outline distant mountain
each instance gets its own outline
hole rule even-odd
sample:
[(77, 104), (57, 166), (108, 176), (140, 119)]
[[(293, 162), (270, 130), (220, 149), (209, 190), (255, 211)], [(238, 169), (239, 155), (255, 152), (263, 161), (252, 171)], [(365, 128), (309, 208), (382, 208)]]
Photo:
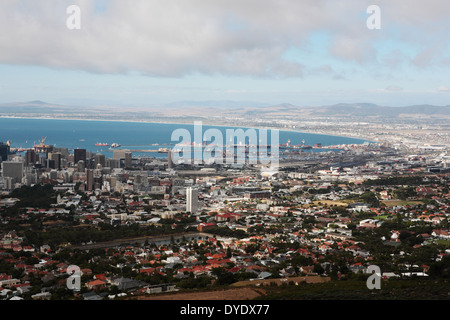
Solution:
[(35, 114), (46, 113), (44, 114), (52, 113), (67, 112), (72, 107), (61, 105), (52, 104), (37, 100), (33, 101), (25, 102), (19, 102), (0, 104), (0, 114), (9, 114), (13, 115), (20, 114)]
[(26, 102), (16, 102), (0, 104), (0, 115), (4, 115), (17, 116), (26, 114), (29, 115), (37, 115), (41, 114), (50, 115), (58, 115), (83, 114), (100, 114), (105, 112), (116, 112), (119, 110), (124, 109), (114, 106), (81, 106), (57, 104), (49, 103), (43, 101), (37, 100)]
[(124, 119), (159, 116), (168, 118), (221, 116), (263, 117), (268, 118), (273, 116), (312, 117), (348, 117), (369, 118), (374, 117), (381, 118), (385, 117), (392, 118), (416, 118), (425, 117), (429, 118), (450, 117), (450, 106), (417, 105), (398, 107), (382, 106), (371, 103), (340, 103), (332, 105), (316, 106), (298, 106), (288, 103), (272, 104), (248, 101), (209, 100), (205, 101), (181, 101), (158, 106), (138, 107), (130, 106), (126, 107), (120, 106), (96, 106), (82, 107), (48, 103), (43, 101), (36, 100), (27, 102), (19, 102), (0, 104), (0, 116), (40, 116), (38, 115), (65, 117), (75, 116), (86, 118), (117, 118)]
[(367, 117), (376, 116), (381, 117), (385, 116), (390, 117), (398, 117), (402, 115), (425, 115), (429, 116), (434, 115), (443, 115), (450, 116), (450, 106), (417, 105), (409, 106), (397, 107), (381, 106), (369, 103), (349, 104), (344, 104), (342, 103), (333, 105), (320, 107), (315, 108), (312, 114), (318, 115), (349, 116), (358, 116)]
[(47, 105), (47, 103), (39, 100), (35, 100), (35, 101), (28, 102), (28, 104), (32, 104), (43, 105)]

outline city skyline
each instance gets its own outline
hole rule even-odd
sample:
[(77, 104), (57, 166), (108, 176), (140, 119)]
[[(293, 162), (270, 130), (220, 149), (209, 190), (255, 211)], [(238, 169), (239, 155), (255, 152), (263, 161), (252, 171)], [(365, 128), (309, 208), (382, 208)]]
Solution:
[[(450, 45), (446, 32), (450, 24), (446, 15), (447, 1), (435, 0), (426, 3), (415, 1), (407, 3), (382, 1), (321, 1), (317, 2), (277, 1), (215, 2), (206, 4), (196, 1), (134, 1), (132, 7), (121, 1), (86, 0), (53, 2), (45, 0), (38, 3), (23, 1), (3, 1), (0, 5), (2, 30), (9, 30), (0, 41), (0, 103), (37, 100), (73, 105), (158, 106), (176, 101), (205, 100), (250, 101), (267, 104), (290, 103), (301, 106), (367, 102), (392, 106), (401, 106), (422, 104), (447, 105), (450, 86), (447, 75), (450, 67)], [(72, 15), (66, 10), (71, 4), (80, 8), (80, 29), (72, 30), (66, 26)], [(372, 14), (367, 9), (373, 4), (380, 8), (380, 29), (371, 29), (366, 25)]]

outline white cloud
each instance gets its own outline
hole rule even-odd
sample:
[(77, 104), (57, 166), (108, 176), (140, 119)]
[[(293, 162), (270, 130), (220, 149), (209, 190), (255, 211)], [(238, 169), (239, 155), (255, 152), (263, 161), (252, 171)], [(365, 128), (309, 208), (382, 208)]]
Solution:
[[(118, 0), (102, 1), (103, 9), (99, 12), (94, 0), (1, 0), (0, 5), (0, 64), (30, 64), (57, 68), (76, 69), (100, 73), (125, 73), (134, 71), (153, 76), (179, 76), (198, 73), (212, 74), (289, 77), (300, 77), (315, 69), (305, 61), (287, 61), (282, 56), (291, 47), (303, 48), (309, 36), (314, 32), (325, 30), (330, 33), (330, 43), (324, 47), (328, 56), (361, 63), (377, 63), (374, 42), (386, 37), (389, 32), (383, 32), (389, 25), (404, 26), (399, 37), (407, 41), (415, 39), (413, 32), (409, 33), (407, 27), (431, 29), (436, 40), (440, 34), (445, 36), (450, 22), (440, 6), (448, 6), (446, 1), (430, 0), (425, 3), (418, 0), (401, 6), (391, 1), (381, 1), (383, 28), (380, 32), (367, 30), (364, 19), (365, 11), (372, 1), (350, 0), (345, 2), (330, 0), (302, 1), (292, 0), (216, 0), (212, 1), (196, 0)], [(66, 25), (66, 8), (73, 3), (82, 8), (81, 30), (67, 30)], [(443, 52), (434, 46), (435, 50), (426, 52), (427, 59)], [(428, 27), (430, 21), (434, 21), (434, 28)], [(421, 65), (420, 55), (415, 62)]]

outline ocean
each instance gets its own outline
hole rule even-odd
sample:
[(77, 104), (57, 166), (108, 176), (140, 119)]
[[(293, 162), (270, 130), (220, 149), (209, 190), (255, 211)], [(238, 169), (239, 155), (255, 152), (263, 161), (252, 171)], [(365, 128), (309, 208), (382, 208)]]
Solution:
[[(192, 133), (193, 140), (193, 125), (183, 124), (150, 123), (138, 122), (74, 120), (46, 119), (0, 118), (0, 142), (11, 141), (11, 147), (18, 148), (30, 148), (39, 143), (45, 137), (45, 144), (67, 148), (71, 150), (79, 148), (96, 153), (104, 154), (108, 157), (112, 155), (112, 149), (107, 146), (96, 146), (97, 143), (117, 143), (122, 146), (117, 149), (144, 150), (157, 150), (161, 148), (171, 148), (180, 141), (171, 141), (172, 133), (177, 129), (185, 129)], [(279, 130), (279, 143), (283, 144), (289, 141), (291, 145), (305, 144), (313, 146), (319, 143), (323, 146), (328, 146), (346, 144), (362, 144), (368, 140), (336, 136)], [(150, 152), (133, 152), (133, 156), (143, 156), (161, 158), (167, 157), (167, 155)], [(211, 126), (203, 125), (203, 133), (212, 128), (220, 130), (225, 138), (227, 129), (238, 129), (233, 127)], [(314, 152), (319, 152), (327, 149), (314, 149), (305, 151)], [(268, 140), (270, 144), (270, 129)]]

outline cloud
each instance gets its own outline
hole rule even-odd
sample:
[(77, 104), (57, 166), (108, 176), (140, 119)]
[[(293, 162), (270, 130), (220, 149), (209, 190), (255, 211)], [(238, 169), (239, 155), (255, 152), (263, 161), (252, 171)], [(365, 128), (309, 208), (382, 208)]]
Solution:
[(440, 86), (436, 89), (440, 92), (450, 92), (450, 88), (445, 86)]
[[(0, 38), (0, 64), (36, 65), (60, 69), (81, 70), (96, 73), (124, 73), (135, 72), (150, 76), (177, 77), (191, 74), (222, 75), (240, 75), (260, 77), (301, 77), (319, 71), (307, 61), (287, 60), (283, 55), (292, 47), (304, 50), (312, 33), (327, 30), (331, 39), (321, 47), (326, 58), (360, 63), (363, 66), (377, 62), (377, 43), (390, 34), (387, 30), (391, 25), (399, 29), (397, 41), (414, 41), (416, 36), (408, 28), (414, 31), (423, 27), (423, 35), (418, 38), (426, 45), (428, 32), (433, 32), (432, 40), (446, 39), (449, 22), (441, 6), (448, 6), (446, 1), (432, 0), (426, 2), (410, 1), (407, 6), (380, 0), (383, 23), (382, 31), (370, 31), (365, 27), (366, 9), (372, 1), (351, 0), (344, 2), (329, 0), (304, 1), (288, 0), (217, 0), (213, 1), (195, 0), (131, 0), (57, 0), (1, 0), (0, 5), (0, 28), (3, 32)], [(66, 8), (73, 3), (81, 7), (81, 30), (67, 30), (66, 25)], [(425, 51), (415, 59), (414, 63), (420, 66), (426, 66), (423, 61), (441, 61), (433, 58), (442, 54), (443, 44), (436, 41), (433, 45), (434, 50)], [(333, 72), (323, 72), (331, 77), (336, 76)]]
[[(0, 4), (0, 27), (4, 30), (12, 30), (0, 38), (0, 62), (12, 64), (34, 64), (57, 68), (79, 69), (101, 73), (123, 73), (135, 71), (150, 75), (175, 76), (198, 72), (208, 74), (214, 73), (262, 76), (301, 76), (302, 68), (301, 63), (283, 60), (282, 56), (287, 43), (297, 37), (302, 38), (301, 31), (312, 27), (285, 11), (287, 3), (279, 4), (269, 0), (266, 5), (256, 1), (239, 2), (235, 1), (219, 1), (212, 3), (197, 0), (185, 1), (173, 1), (135, 0), (131, 1), (113, 0), (98, 13), (93, 1), (76, 1), (82, 10), (81, 30), (68, 30), (64, 22), (68, 18), (65, 9), (72, 2), (45, 0), (35, 1), (7, 0)], [(312, 6), (308, 8), (293, 6), (319, 19), (320, 11)], [(281, 17), (290, 21), (280, 23)], [(264, 16), (269, 11), (274, 15)], [(235, 29), (229, 25), (240, 26)], [(257, 7), (263, 10), (253, 10)]]

